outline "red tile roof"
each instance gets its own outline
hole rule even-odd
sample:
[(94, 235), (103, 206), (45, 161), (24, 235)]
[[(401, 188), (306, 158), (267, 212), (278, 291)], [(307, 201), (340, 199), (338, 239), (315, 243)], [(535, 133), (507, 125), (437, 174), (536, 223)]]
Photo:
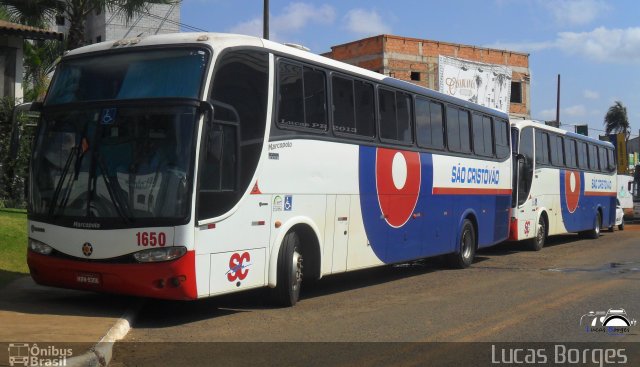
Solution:
[(63, 34), (58, 32), (46, 30), (38, 28), (14, 23), (2, 20), (0, 20), (0, 35), (14, 35), (22, 37), (28, 39), (52, 39), (63, 40)]

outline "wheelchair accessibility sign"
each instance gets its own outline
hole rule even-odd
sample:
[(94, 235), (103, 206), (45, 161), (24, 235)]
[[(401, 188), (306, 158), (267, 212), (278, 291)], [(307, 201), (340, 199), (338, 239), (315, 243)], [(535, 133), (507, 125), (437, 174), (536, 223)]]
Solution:
[(293, 206), (293, 202), (292, 195), (285, 195), (284, 202), (284, 211), (291, 211)]

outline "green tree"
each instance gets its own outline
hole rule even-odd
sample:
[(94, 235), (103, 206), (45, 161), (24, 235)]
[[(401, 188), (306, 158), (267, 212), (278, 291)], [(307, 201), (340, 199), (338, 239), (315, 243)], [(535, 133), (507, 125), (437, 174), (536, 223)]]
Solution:
[(67, 41), (66, 49), (73, 49), (85, 45), (85, 21), (88, 15), (94, 12), (101, 12), (107, 10), (120, 13), (128, 21), (141, 12), (145, 12), (148, 8), (150, 4), (172, 4), (180, 2), (181, 0), (68, 0), (0, 0), (0, 5), (6, 5), (10, 13), (14, 19), (19, 20), (23, 24), (36, 25), (45, 23), (40, 23), (52, 18), (53, 15), (64, 13), (68, 17), (70, 25)]
[(605, 131), (607, 135), (614, 133), (625, 133), (625, 140), (629, 141), (628, 140), (630, 135), (630, 128), (627, 111), (626, 107), (619, 101), (615, 101), (614, 105), (609, 108), (604, 118)]

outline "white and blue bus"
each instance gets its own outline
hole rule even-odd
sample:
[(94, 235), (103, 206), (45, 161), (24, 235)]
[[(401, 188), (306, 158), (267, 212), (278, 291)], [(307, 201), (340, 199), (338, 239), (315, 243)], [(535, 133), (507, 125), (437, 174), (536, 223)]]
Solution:
[(513, 152), (518, 154), (514, 162), (513, 207), (511, 221), (510, 240), (527, 240), (532, 250), (541, 250), (548, 236), (576, 232), (590, 238), (598, 238), (601, 228), (611, 228), (615, 222), (616, 198), (616, 167), (614, 149), (612, 144), (549, 126), (533, 121), (517, 120), (511, 122), (512, 130)]
[(28, 262), (32, 277), (40, 284), (169, 299), (195, 299), (260, 287), (270, 287), (278, 304), (293, 305), (298, 300), (302, 279), (317, 279), (331, 274), (446, 254), (452, 265), (461, 268), (471, 265), (476, 249), (490, 246), (507, 239), (511, 204), (511, 151), (508, 115), (385, 76), (281, 44), (248, 36), (183, 33), (105, 42), (73, 50), (62, 59), (41, 110), (41, 119), (31, 165)]

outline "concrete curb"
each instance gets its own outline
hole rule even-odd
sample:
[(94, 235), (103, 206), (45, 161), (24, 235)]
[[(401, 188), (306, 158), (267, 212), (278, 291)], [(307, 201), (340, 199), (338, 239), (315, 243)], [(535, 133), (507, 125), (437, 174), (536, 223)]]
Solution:
[(112, 358), (112, 351), (114, 343), (127, 335), (136, 316), (144, 303), (144, 299), (138, 299), (116, 322), (102, 338), (88, 351), (83, 354), (68, 359), (66, 366), (75, 367), (83, 367), (87, 366), (92, 367), (107, 367)]

